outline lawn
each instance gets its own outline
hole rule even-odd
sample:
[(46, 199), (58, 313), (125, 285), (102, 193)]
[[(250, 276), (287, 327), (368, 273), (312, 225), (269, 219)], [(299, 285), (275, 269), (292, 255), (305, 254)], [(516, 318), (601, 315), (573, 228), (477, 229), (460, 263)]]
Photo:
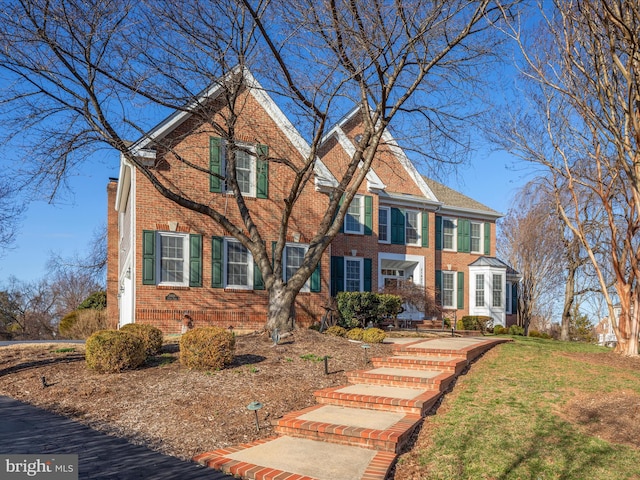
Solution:
[(400, 479), (598, 479), (640, 479), (640, 360), (620, 357), (607, 349), (590, 345), (529, 338), (515, 337), (515, 342), (498, 346), (472, 365), (467, 374), (460, 377), (435, 414), (427, 418), (412, 451), (402, 456), (398, 462), (395, 478)]

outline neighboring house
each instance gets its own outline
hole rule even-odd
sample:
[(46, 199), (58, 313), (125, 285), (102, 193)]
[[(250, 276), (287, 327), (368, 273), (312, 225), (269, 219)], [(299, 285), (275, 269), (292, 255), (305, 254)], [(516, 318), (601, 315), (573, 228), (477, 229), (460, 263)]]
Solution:
[[(341, 291), (380, 291), (387, 285), (411, 283), (439, 293), (439, 299), (446, 316), (457, 318), (467, 314), (491, 316), (496, 324), (508, 324), (511, 315), (517, 274), (495, 257), (495, 221), (501, 214), (435, 181), (422, 177), (388, 132), (384, 132), (383, 143), (362, 186), (350, 206), (344, 225), (295, 303), (297, 323), (305, 326), (320, 319), (329, 298)], [(259, 270), (253, 263), (250, 253), (208, 218), (177, 206), (160, 195), (147, 179), (122, 157), (119, 180), (109, 183), (108, 253), (108, 306), (110, 318), (120, 325), (133, 322), (150, 323), (167, 333), (178, 332), (185, 317), (195, 324), (252, 329), (262, 328), (266, 320), (267, 297)], [(278, 218), (291, 173), (283, 164), (260, 161), (266, 156), (302, 162), (310, 148), (275, 103), (247, 71), (244, 77), (248, 86), (241, 100), (245, 109), (236, 129), (237, 138), (246, 142), (237, 166), (242, 190), (267, 242), (276, 240), (278, 224), (269, 219)], [(203, 199), (233, 218), (235, 205), (219, 179), (184, 167), (176, 159), (175, 154), (212, 171), (223, 172), (224, 144), (186, 110), (174, 113), (132, 145), (131, 151), (197, 200)], [(362, 128), (358, 109), (353, 111), (328, 133), (320, 146), (312, 184), (305, 190), (292, 216), (290, 237), (284, 254), (285, 272), (295, 270), (335, 190), (347, 159), (354, 153)], [(407, 308), (403, 316), (408, 319), (422, 319), (425, 313)], [(211, 103), (219, 92), (214, 86), (203, 95)], [(172, 153), (155, 147), (159, 141), (172, 144)], [(215, 115), (224, 115), (223, 106)]]

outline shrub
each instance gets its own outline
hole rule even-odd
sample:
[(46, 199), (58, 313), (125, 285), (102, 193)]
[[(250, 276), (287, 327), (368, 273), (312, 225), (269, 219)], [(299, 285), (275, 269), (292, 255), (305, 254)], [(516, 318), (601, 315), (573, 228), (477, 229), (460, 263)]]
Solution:
[(391, 294), (377, 294), (378, 300), (378, 315), (379, 319), (384, 318), (393, 318), (399, 314), (402, 310), (402, 299), (399, 295)]
[(134, 323), (125, 325), (119, 330), (133, 334), (140, 338), (143, 342), (145, 350), (147, 356), (152, 356), (158, 354), (163, 345), (163, 333), (157, 328), (150, 325)]
[(126, 332), (111, 330), (103, 330), (93, 334), (87, 339), (85, 353), (87, 367), (100, 373), (115, 373), (123, 370), (136, 368), (144, 363), (146, 356), (142, 340), (136, 336)]
[(451, 328), (451, 321), (450, 319), (445, 317), (443, 320), (443, 324), (445, 328)]
[(462, 321), (464, 325), (464, 330), (479, 330), (485, 333), (492, 323), (492, 318), (488, 316), (471, 316), (467, 315), (462, 317)]
[(456, 323), (456, 329), (459, 330), (464, 330), (465, 328), (464, 324), (462, 320), (463, 319), (458, 319)]
[(361, 328), (354, 328), (346, 332), (346, 336), (348, 339), (355, 340), (362, 340), (363, 338), (363, 333), (365, 330)]
[(386, 336), (385, 332), (378, 328), (370, 328), (363, 331), (362, 340), (368, 343), (382, 343)]
[(528, 333), (528, 336), (534, 338), (541, 338), (541, 334), (539, 331), (532, 329), (530, 329)]
[(366, 325), (369, 320), (378, 320), (378, 313), (379, 300), (376, 294), (369, 292), (339, 292), (337, 296), (338, 309), (340, 313), (342, 325), (347, 328), (351, 328)]
[(199, 327), (188, 331), (181, 336), (180, 343), (180, 361), (183, 366), (194, 369), (203, 370), (216, 370), (221, 369), (232, 362), (235, 348), (235, 338), (233, 334), (226, 329), (218, 327)]
[(104, 310), (106, 307), (106, 291), (97, 291), (88, 296), (77, 308), (77, 310), (91, 309), (96, 310)]
[(495, 325), (493, 328), (493, 333), (497, 335), (502, 334), (504, 334), (507, 330), (501, 325)]
[(66, 315), (60, 322), (58, 326), (58, 330), (60, 335), (65, 338), (76, 339), (86, 339), (93, 334), (99, 331), (107, 329), (107, 319), (105, 310), (100, 310), (87, 309), (83, 310), (76, 310)]
[(334, 325), (336, 326), (332, 326), (325, 330), (324, 334), (341, 337), (345, 337), (347, 332), (345, 328), (341, 327), (342, 326)]
[(524, 328), (520, 326), (516, 325), (511, 325), (508, 330), (508, 333), (511, 335), (516, 335), (523, 336), (524, 334)]

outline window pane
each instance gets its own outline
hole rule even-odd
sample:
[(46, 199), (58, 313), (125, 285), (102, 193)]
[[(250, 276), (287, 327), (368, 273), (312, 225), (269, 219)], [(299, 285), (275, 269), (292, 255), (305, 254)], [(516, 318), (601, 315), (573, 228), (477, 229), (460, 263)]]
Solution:
[(454, 249), (454, 237), (455, 225), (453, 221), (449, 219), (443, 219), (443, 224), (442, 228), (443, 236), (443, 249)]
[(385, 208), (381, 208), (379, 211), (379, 241), (384, 242), (389, 241), (388, 235), (389, 217), (389, 210)]
[(480, 274), (476, 276), (476, 289), (475, 298), (476, 302), (475, 307), (485, 307), (484, 286), (484, 274)]
[(454, 304), (453, 302), (454, 296), (454, 273), (446, 272), (442, 272), (442, 302), (444, 307), (453, 308)]
[(242, 194), (251, 194), (252, 165), (253, 161), (253, 157), (244, 151), (238, 150), (236, 153), (236, 173), (238, 185)]
[(345, 218), (346, 218), (345, 231), (351, 232), (355, 232), (360, 233), (362, 225), (361, 222), (361, 205), (362, 197), (354, 197), (350, 205)]
[(249, 286), (248, 263), (249, 258), (248, 251), (241, 243), (229, 241), (231, 242), (227, 242), (227, 285), (232, 286)]
[(357, 260), (346, 260), (345, 271), (345, 291), (360, 291), (360, 266), (361, 262)]
[(287, 246), (285, 256), (286, 254), (285, 263), (285, 281), (288, 281), (293, 275), (300, 267), (302, 263), (305, 253), (305, 247), (291, 246)]
[(184, 282), (184, 237), (176, 236), (160, 235), (161, 249), (161, 282), (181, 283)]
[(493, 274), (493, 307), (502, 307), (502, 275), (498, 274)]
[(480, 246), (481, 242), (481, 225), (478, 223), (471, 223), (470, 227), (471, 231), (470, 233), (471, 237), (471, 243), (470, 248), (472, 252), (480, 252), (481, 248)]
[(405, 216), (406, 222), (405, 235), (406, 233), (406, 244), (417, 244), (419, 241), (419, 237), (418, 228), (419, 230), (418, 221), (418, 212), (412, 211), (407, 211)]

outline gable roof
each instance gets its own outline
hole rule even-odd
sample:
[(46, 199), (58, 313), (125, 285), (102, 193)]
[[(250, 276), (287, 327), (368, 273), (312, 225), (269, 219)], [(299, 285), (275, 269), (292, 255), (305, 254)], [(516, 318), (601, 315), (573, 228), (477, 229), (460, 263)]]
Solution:
[(496, 257), (482, 256), (469, 264), (469, 266), (498, 268), (505, 269), (508, 276), (520, 277), (520, 274), (512, 267), (506, 263)]
[(474, 214), (486, 216), (496, 219), (503, 216), (501, 213), (465, 195), (434, 180), (423, 176), (424, 180), (433, 192), (437, 198), (443, 204), (440, 211), (444, 212)]
[[(155, 150), (151, 149), (153, 143), (167, 136), (193, 115), (193, 111), (204, 103), (216, 99), (223, 91), (222, 84), (234, 76), (241, 75), (248, 91), (274, 121), (303, 158), (308, 158), (312, 149), (278, 106), (247, 68), (237, 66), (200, 93), (182, 109), (176, 110), (134, 143), (130, 148), (131, 153), (138, 157), (151, 160), (155, 159)], [(316, 157), (314, 168), (316, 190), (328, 186), (336, 187), (338, 183), (335, 178), (318, 157)]]

